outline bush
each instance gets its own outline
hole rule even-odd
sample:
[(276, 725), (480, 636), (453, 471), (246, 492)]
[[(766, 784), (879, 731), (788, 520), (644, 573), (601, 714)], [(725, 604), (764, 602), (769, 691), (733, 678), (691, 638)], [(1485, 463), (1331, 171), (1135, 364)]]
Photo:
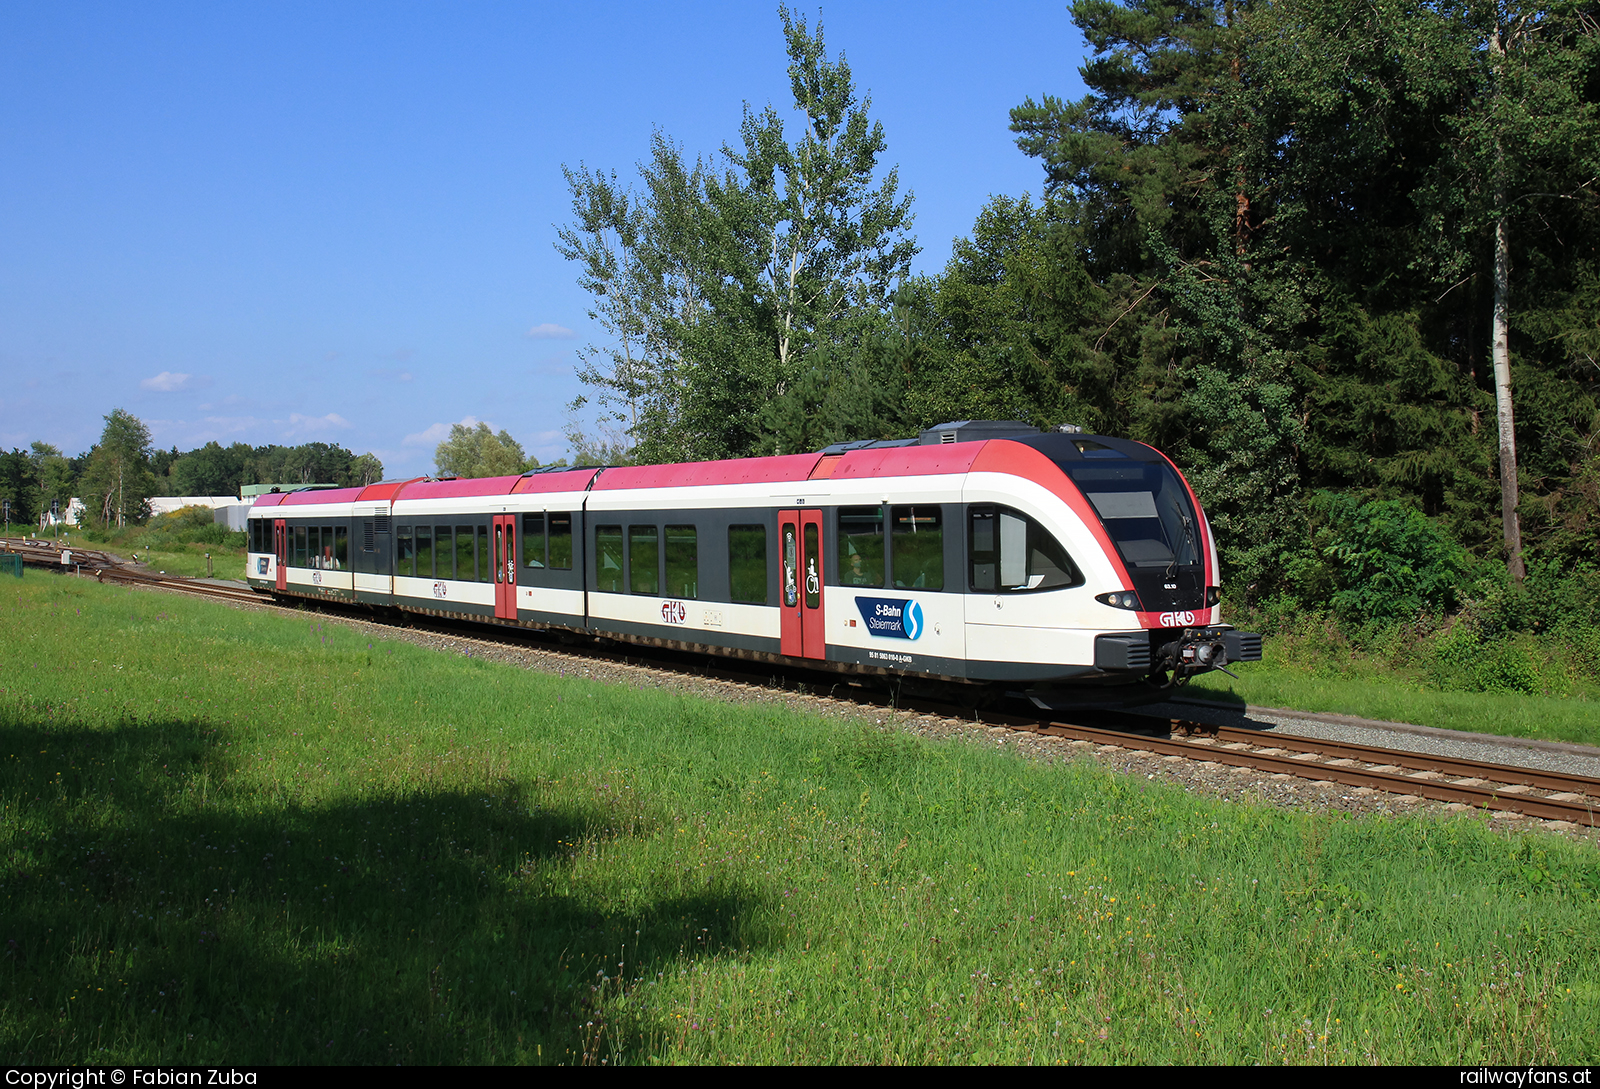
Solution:
[(1480, 631), (1468, 623), (1457, 623), (1439, 635), (1433, 642), (1429, 675), (1440, 690), (1536, 694), (1545, 691), (1545, 680), (1538, 665), (1525, 649), (1504, 638), (1486, 640)]
[(1549, 563), (1530, 565), (1527, 578), (1521, 585), (1513, 584), (1503, 568), (1497, 567), (1479, 578), (1464, 613), (1488, 637), (1525, 632), (1539, 634), (1578, 627), (1600, 626), (1600, 572), (1591, 567), (1561, 568)]
[(1315, 537), (1333, 588), (1329, 603), (1340, 621), (1350, 626), (1383, 625), (1411, 621), (1425, 614), (1441, 615), (1456, 607), (1460, 588), (1471, 564), (1467, 553), (1438, 523), (1396, 501), (1360, 501), (1354, 497), (1323, 493), (1314, 500), (1314, 506), (1327, 520)]

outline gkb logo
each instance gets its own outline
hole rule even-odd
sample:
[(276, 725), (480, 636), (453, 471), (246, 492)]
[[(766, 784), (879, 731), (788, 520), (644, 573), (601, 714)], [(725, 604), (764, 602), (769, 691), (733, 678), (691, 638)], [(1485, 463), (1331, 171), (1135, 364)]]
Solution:
[(870, 635), (916, 640), (924, 630), (924, 620), (920, 605), (913, 601), (902, 599), (885, 599), (856, 597), (856, 604)]

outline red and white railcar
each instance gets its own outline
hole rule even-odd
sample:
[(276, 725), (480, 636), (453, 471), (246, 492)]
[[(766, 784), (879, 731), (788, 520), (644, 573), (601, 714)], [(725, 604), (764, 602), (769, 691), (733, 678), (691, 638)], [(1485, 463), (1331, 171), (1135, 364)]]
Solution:
[(250, 585), (273, 594), (325, 598), (830, 669), (1024, 688), (1043, 700), (1098, 694), (1133, 698), (1230, 662), (1260, 659), (1260, 638), (1219, 623), (1217, 549), (1204, 513), (1175, 465), (1150, 446), (1111, 437), (1040, 431), (1015, 423), (963, 422), (930, 429), (915, 440), (844, 444), (816, 453), (717, 462), (544, 471), (509, 477), (390, 482), (359, 488), (263, 495), (251, 509)]

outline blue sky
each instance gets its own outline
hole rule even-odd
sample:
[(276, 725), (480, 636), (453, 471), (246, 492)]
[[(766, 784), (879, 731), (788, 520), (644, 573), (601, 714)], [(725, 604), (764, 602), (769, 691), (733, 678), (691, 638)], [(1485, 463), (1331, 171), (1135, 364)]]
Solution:
[[(113, 407), (139, 415), (160, 447), (322, 440), (378, 454), (391, 476), (430, 472), (436, 439), (455, 421), (488, 420), (545, 461), (564, 453), (565, 406), (578, 392), (575, 350), (600, 335), (586, 316), (587, 300), (552, 244), (570, 212), (562, 164), (632, 171), (658, 127), (694, 156), (736, 139), (743, 102), (774, 105), (793, 123), (777, 4), (43, 3), (3, 0), (0, 24), (0, 448), (46, 440), (75, 455), (93, 444)], [(1043, 171), (1014, 147), (1007, 112), (1029, 95), (1081, 96), (1082, 41), (1061, 1), (1001, 5), (864, 3), (820, 10), (830, 53), (844, 52), (888, 139), (887, 161), (915, 196), (918, 272), (937, 272), (990, 194), (1040, 193)], [(794, 8), (814, 25), (817, 8)]]

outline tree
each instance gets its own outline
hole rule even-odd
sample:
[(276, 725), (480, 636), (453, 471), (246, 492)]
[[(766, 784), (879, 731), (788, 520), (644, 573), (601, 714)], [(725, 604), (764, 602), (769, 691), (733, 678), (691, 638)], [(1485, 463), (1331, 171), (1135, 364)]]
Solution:
[(121, 409), (116, 409), (105, 418), (106, 422), (100, 441), (90, 453), (83, 483), (93, 518), (103, 527), (125, 527), (127, 523), (143, 521), (149, 514), (148, 497), (154, 493), (155, 479), (149, 468), (151, 446), (149, 430), (139, 419)]
[(0, 499), (8, 500), (9, 516), (7, 522), (26, 524), (34, 521), (37, 512), (38, 484), (35, 464), (26, 453), (17, 448), (8, 453), (0, 453)]
[[(579, 283), (597, 299), (592, 315), (613, 338), (612, 347), (590, 353), (580, 377), (597, 390), (606, 419), (625, 428), (641, 461), (739, 456), (781, 446), (768, 407), (814, 370), (848, 366), (885, 330), (892, 292), (906, 277), (916, 246), (909, 233), (911, 196), (900, 197), (895, 169), (876, 180), (886, 142), (881, 124), (869, 120), (870, 99), (857, 100), (849, 65), (828, 59), (822, 34), (780, 6), (794, 106), (803, 119), (802, 131), (792, 144), (776, 109), (745, 109), (738, 148), (725, 144), (713, 164), (699, 159), (690, 167), (673, 143), (657, 133), (648, 163), (640, 167), (642, 193), (624, 189), (615, 174), (567, 170), (576, 221), (561, 231), (558, 251), (581, 266)], [(788, 406), (803, 412), (819, 403), (809, 395)]]
[[(1407, 356), (1415, 364), (1394, 374), (1412, 389), (1396, 405), (1392, 390), (1372, 403), (1374, 430), (1352, 420), (1352, 434), (1387, 436), (1409, 427), (1416, 438), (1392, 451), (1347, 447), (1350, 466), (1380, 466), (1390, 482), (1424, 486), (1424, 505), (1461, 511), (1463, 540), (1479, 540), (1480, 466), (1498, 478), (1500, 535), (1509, 574), (1522, 579), (1521, 476), (1528, 477), (1545, 499), (1586, 473), (1587, 444), (1569, 416), (1587, 402), (1579, 367), (1560, 380), (1594, 303), (1592, 284), (1600, 184), (1600, 27), (1591, 4), (1530, 5), (1484, 0), (1438, 5), (1400, 5), (1286, 0), (1260, 9), (1251, 19), (1247, 86), (1240, 111), (1251, 118), (1249, 165), (1274, 187), (1283, 246), (1320, 271), (1329, 291), (1320, 313), (1336, 328), (1369, 327), (1362, 339), (1406, 342), (1376, 346), (1375, 363)], [(1541, 396), (1531, 421), (1533, 471), (1521, 473), (1512, 392), (1512, 355), (1534, 391), (1564, 385), (1565, 396)], [(1494, 407), (1496, 450), (1481, 457), (1473, 434), (1484, 402)], [(1369, 375), (1359, 370), (1323, 403), (1362, 404)], [(1520, 319), (1513, 306), (1518, 291), (1528, 300)], [(1415, 407), (1432, 420), (1421, 429)]]
[(383, 478), (384, 468), (381, 461), (369, 451), (352, 460), (349, 471), (349, 486), (358, 485), (364, 487), (377, 482)]
[(521, 446), (503, 429), (497, 434), (493, 433), (487, 423), (479, 422), (474, 429), (459, 423), (452, 425), (450, 435), (436, 447), (435, 462), (439, 475), (452, 475), (463, 478), (514, 475), (538, 466), (537, 460), (527, 458)]
[(176, 493), (189, 496), (238, 494), (243, 476), (245, 460), (250, 452), (250, 447), (237, 443), (227, 448), (212, 440), (201, 448), (172, 458), (170, 473)]
[(1508, 573), (1519, 583), (1526, 574), (1518, 512), (1519, 492), (1510, 356), (1511, 231), (1514, 217), (1534, 215), (1548, 200), (1584, 198), (1593, 205), (1600, 187), (1600, 105), (1589, 83), (1600, 64), (1600, 28), (1592, 4), (1547, 6), (1490, 0), (1483, 37), (1480, 108), (1469, 112), (1459, 123), (1466, 144), (1477, 151), (1479, 190), (1488, 200), (1481, 214), (1493, 224), (1493, 302), (1490, 340), (1495, 387), (1503, 533)]
[(33, 464), (39, 491), (38, 511), (42, 514), (50, 513), (55, 502), (58, 513), (65, 516), (74, 484), (71, 463), (55, 445), (35, 440), (30, 447), (29, 457)]

